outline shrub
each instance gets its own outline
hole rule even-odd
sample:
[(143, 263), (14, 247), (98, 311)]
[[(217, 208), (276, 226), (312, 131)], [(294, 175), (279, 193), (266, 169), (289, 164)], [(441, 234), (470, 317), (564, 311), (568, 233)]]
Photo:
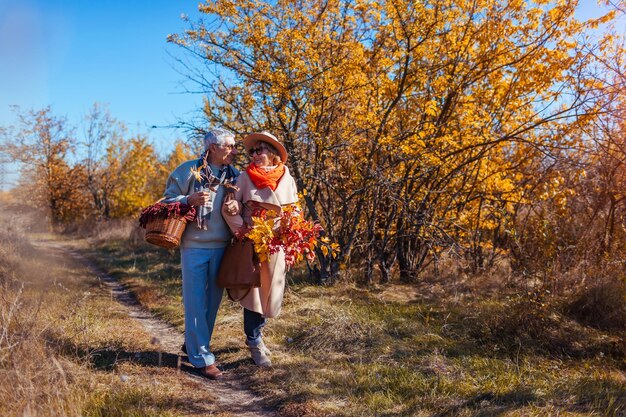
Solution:
[(611, 330), (626, 329), (626, 282), (623, 277), (621, 279), (609, 278), (602, 279), (593, 285), (584, 288), (575, 294), (572, 299), (566, 306), (566, 314), (587, 325), (607, 330)]

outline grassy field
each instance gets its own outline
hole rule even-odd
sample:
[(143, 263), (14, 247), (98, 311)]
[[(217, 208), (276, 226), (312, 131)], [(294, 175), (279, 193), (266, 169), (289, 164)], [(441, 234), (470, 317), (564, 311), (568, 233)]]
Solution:
[(151, 416), (220, 415), (203, 382), (181, 377), (176, 367), (158, 367), (152, 339), (137, 322), (129, 319), (126, 311), (94, 275), (64, 252), (52, 250), (41, 242), (59, 239), (41, 231), (34, 220), (4, 213), (0, 218), (0, 416)]
[[(226, 369), (236, 370), (250, 389), (265, 398), (285, 416), (626, 416), (626, 342), (623, 329), (600, 330), (573, 318), (571, 303), (549, 294), (525, 293), (510, 282), (504, 283), (492, 277), (482, 283), (480, 277), (465, 279), (428, 280), (413, 286), (389, 285), (365, 290), (345, 282), (327, 288), (311, 285), (299, 270), (290, 274), (283, 313), (265, 328), (266, 342), (273, 352), (274, 367), (268, 370), (256, 369), (248, 358), (243, 343), (241, 311), (237, 305), (225, 300), (220, 311), (213, 344), (219, 363)], [(159, 249), (125, 237), (128, 231), (121, 229), (88, 241), (72, 240), (76, 247), (131, 288), (142, 303), (163, 319), (183, 329), (178, 252)], [(626, 293), (622, 285), (618, 283), (608, 292), (622, 298)]]

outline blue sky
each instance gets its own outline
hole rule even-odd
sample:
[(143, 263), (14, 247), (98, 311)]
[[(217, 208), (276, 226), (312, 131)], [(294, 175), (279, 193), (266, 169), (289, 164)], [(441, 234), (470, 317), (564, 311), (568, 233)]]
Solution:
[(181, 12), (195, 20), (199, 15), (196, 1), (68, 0), (51, 1), (35, 0), (0, 0), (0, 125), (14, 124), (15, 116), (8, 106), (17, 104), (24, 109), (36, 109), (51, 105), (55, 114), (66, 116), (71, 124), (78, 124), (95, 101), (108, 104), (111, 114), (125, 123), (133, 133), (147, 133), (157, 147), (164, 150), (183, 132), (169, 129), (148, 129), (152, 125), (166, 125), (199, 108), (202, 103), (201, 95), (181, 94), (183, 77), (174, 68), (174, 60), (169, 54), (183, 54), (181, 49), (166, 43), (166, 35), (180, 32), (187, 26), (181, 19)]
[[(202, 106), (202, 96), (182, 92), (184, 77), (175, 70), (174, 60), (170, 55), (184, 55), (182, 50), (166, 42), (167, 34), (182, 32), (187, 26), (180, 16), (183, 12), (193, 21), (198, 20), (197, 1), (153, 0), (0, 0), (0, 127), (16, 123), (9, 105), (19, 105), (23, 110), (38, 109), (51, 105), (55, 114), (67, 117), (70, 125), (78, 125), (94, 102), (107, 103), (113, 117), (125, 123), (131, 132), (147, 134), (159, 152), (166, 152), (176, 139), (183, 136), (184, 132), (172, 129), (149, 129), (153, 125), (167, 125), (181, 118), (188, 118)], [(581, 0), (580, 18), (597, 16), (600, 10), (594, 0)]]

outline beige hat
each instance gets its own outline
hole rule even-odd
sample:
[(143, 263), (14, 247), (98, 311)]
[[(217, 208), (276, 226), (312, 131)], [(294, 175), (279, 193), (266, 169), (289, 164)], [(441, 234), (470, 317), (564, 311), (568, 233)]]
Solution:
[(264, 131), (262, 132), (258, 132), (252, 133), (243, 138), (243, 143), (246, 150), (248, 150), (253, 147), (259, 142), (264, 142), (270, 145), (275, 148), (278, 152), (282, 162), (285, 163), (288, 158), (287, 152), (285, 148), (278, 140), (275, 136), (268, 132)]

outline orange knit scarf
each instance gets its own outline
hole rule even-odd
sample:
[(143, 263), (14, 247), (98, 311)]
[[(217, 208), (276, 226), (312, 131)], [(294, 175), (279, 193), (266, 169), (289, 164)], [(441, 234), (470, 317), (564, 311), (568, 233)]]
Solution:
[(279, 163), (273, 170), (267, 171), (261, 167), (257, 167), (254, 163), (250, 163), (247, 169), (247, 173), (257, 189), (261, 189), (266, 187), (270, 187), (273, 192), (276, 188), (279, 181), (283, 175), (285, 171), (285, 167), (283, 163)]

